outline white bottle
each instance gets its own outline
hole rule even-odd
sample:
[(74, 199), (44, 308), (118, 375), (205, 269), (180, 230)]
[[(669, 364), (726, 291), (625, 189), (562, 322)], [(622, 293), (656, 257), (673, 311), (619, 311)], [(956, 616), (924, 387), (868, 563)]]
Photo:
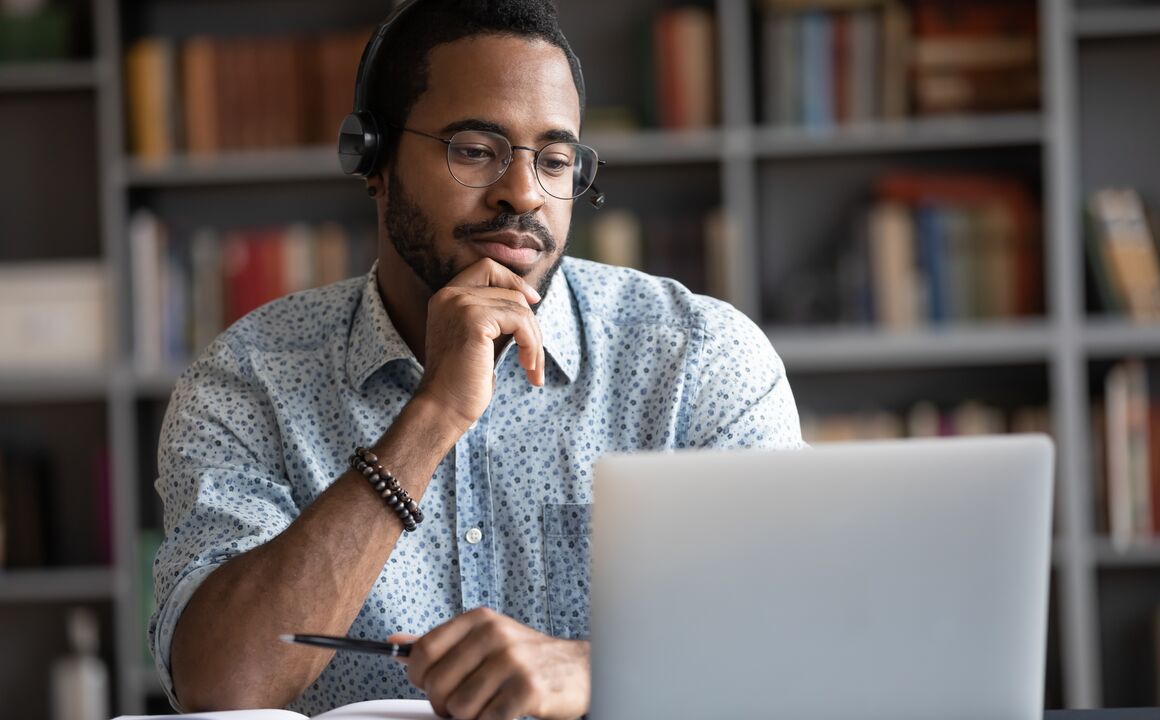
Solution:
[(108, 720), (108, 675), (106, 666), (97, 654), (99, 643), (99, 628), (94, 612), (87, 608), (73, 608), (68, 617), (68, 635), (72, 654), (55, 661), (52, 670), (52, 720)]

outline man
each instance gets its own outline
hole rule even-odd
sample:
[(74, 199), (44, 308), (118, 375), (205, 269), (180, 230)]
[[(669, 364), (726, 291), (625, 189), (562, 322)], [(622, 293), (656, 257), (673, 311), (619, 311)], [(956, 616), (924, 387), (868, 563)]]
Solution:
[[(379, 217), (378, 263), (368, 276), (281, 299), (242, 319), (219, 338), (178, 381), (161, 434), (159, 492), (164, 499), (167, 536), (154, 569), (160, 608), (151, 623), (154, 654), (171, 699), (187, 710), (281, 705), (308, 714), (375, 697), (428, 697), (439, 714), (461, 718), (578, 718), (588, 708), (588, 527), (592, 463), (606, 452), (693, 447), (800, 447), (798, 419), (783, 367), (759, 329), (726, 304), (692, 294), (672, 281), (564, 257), (574, 196), (587, 190), (593, 178), (568, 168), (587, 152), (573, 143), (580, 133), (584, 85), (548, 0), (422, 0), (400, 19), (371, 91), (374, 112), (390, 126), (384, 162), (366, 177)], [(283, 645), (277, 635), (296, 632), (416, 640), (408, 661)], [(348, 459), (357, 446), (367, 446), (421, 509), (424, 519), (412, 533)], [(711, 533), (721, 509), (707, 477), (705, 516), (674, 519), (674, 532)]]

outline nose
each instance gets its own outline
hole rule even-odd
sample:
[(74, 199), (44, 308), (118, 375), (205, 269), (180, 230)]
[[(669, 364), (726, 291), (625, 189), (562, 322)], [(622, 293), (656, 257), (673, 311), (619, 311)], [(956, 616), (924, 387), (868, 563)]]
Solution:
[[(544, 204), (546, 195), (537, 178), (534, 167), (534, 151), (528, 151), (523, 148), (513, 148), (513, 155), (503, 175), (492, 185), (488, 188), (487, 199), (489, 206), (495, 209), (507, 210), (520, 215), (536, 210)], [(515, 153), (522, 151), (528, 152), (527, 162)]]

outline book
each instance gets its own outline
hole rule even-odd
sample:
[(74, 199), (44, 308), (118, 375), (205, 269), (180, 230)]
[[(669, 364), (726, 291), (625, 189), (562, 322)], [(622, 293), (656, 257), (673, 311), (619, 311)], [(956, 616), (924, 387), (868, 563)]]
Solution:
[(909, 110), (910, 85), (911, 35), (911, 17), (908, 7), (899, 0), (888, 0), (883, 7), (881, 25), (882, 49), (880, 76), (881, 98), (881, 116), (886, 119), (900, 119), (906, 116)]
[(222, 146), (218, 124), (218, 96), (215, 71), (217, 61), (214, 40), (205, 36), (191, 36), (183, 45), (180, 52), (183, 78), (182, 89), (182, 105), (185, 129), (185, 150), (194, 156), (219, 152)]
[(133, 336), (134, 360), (140, 370), (153, 370), (161, 367), (163, 356), (163, 287), (165, 230), (154, 213), (145, 209), (138, 209), (130, 218), (128, 226), (133, 317)]
[(915, 271), (915, 235), (913, 219), (907, 208), (899, 203), (885, 202), (874, 207), (869, 217), (869, 252), (873, 293), (874, 320), (882, 327), (893, 330), (913, 329), (919, 322), (919, 283)]
[(912, 60), (916, 111), (920, 114), (999, 111), (1010, 111), (1033, 108), (1039, 103), (1038, 16), (1036, 4), (1029, 0), (979, 0), (969, 3), (949, 3), (942, 0), (913, 0), (913, 47)]
[(656, 76), (655, 84), (657, 115), (662, 127), (675, 130), (705, 128), (714, 123), (716, 114), (715, 23), (712, 13), (703, 7), (686, 6), (664, 10), (655, 17), (653, 23), (653, 55), (652, 62)]
[(153, 718), (171, 720), (190, 719), (221, 720), (436, 720), (438, 717), (427, 700), (391, 699), (365, 701), (346, 705), (309, 718), (301, 714), (285, 710), (271, 709), (257, 709), (207, 712), (179, 715), (135, 716), (120, 716), (113, 720), (149, 720)]
[(804, 127), (812, 129), (827, 129), (834, 123), (833, 60), (833, 18), (821, 10), (806, 11), (800, 16), (801, 30), (802, 109)]
[(1160, 259), (1139, 193), (1131, 188), (1104, 188), (1093, 193), (1089, 201), (1089, 211), (1092, 219), (1098, 258), (1097, 275), (1106, 275), (1105, 281), (1118, 300), (1117, 304), (1126, 310), (1130, 319), (1140, 322), (1153, 322), (1160, 319)]
[(602, 263), (638, 269), (644, 269), (644, 258), (642, 225), (640, 218), (628, 210), (619, 209), (602, 213), (591, 222), (590, 249), (592, 259)]
[(1152, 514), (1149, 413), (1150, 407), (1146, 366), (1140, 360), (1127, 360), (1112, 367), (1105, 380), (1107, 480), (1107, 501), (1109, 513), (1109, 529), (1113, 547), (1123, 551), (1140, 538), (1152, 535)]
[(107, 269), (102, 261), (86, 260), (0, 263), (0, 371), (43, 372), (84, 370), (93, 371), (106, 366), (110, 352), (111, 322), (110, 294)]
[(175, 151), (176, 102), (175, 93), (175, 62), (173, 45), (169, 39), (157, 37), (146, 37), (136, 41), (126, 50), (125, 75), (130, 152), (145, 162), (159, 164), (169, 159)]

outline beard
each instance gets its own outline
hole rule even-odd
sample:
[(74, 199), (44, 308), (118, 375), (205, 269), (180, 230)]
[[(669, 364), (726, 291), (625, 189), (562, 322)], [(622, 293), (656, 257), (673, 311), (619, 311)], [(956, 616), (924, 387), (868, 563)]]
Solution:
[[(392, 168), (388, 173), (388, 190), (384, 226), (397, 252), (432, 294), (443, 288), (467, 266), (457, 266), (453, 258), (442, 258), (437, 254), (435, 233), (428, 217), (409, 196), (403, 184)], [(556, 252), (557, 244), (550, 230), (530, 213), (519, 215), (503, 212), (491, 220), (480, 223), (460, 224), (453, 229), (453, 237), (457, 240), (464, 240), (474, 235), (509, 230), (531, 234), (539, 240), (543, 247), (543, 252), (550, 255)], [(545, 297), (551, 282), (559, 268), (566, 252), (561, 251), (535, 288), (541, 297)], [(513, 272), (522, 276), (527, 273), (508, 267)]]

